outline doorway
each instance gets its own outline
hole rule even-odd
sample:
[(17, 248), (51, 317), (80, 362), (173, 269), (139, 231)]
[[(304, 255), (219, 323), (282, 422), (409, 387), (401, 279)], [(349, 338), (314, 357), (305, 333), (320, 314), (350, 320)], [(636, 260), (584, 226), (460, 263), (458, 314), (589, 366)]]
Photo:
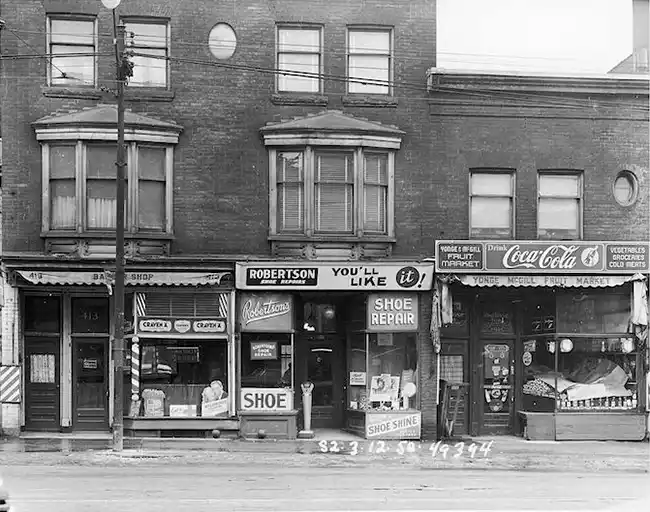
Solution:
[(109, 392), (107, 367), (108, 363), (108, 340), (95, 338), (76, 338), (73, 343), (73, 429), (78, 430), (108, 430), (108, 402)]
[(46, 338), (37, 338), (25, 337), (25, 429), (32, 431), (58, 431), (60, 427), (60, 341), (58, 337)]
[(298, 347), (296, 360), (301, 362), (297, 372), (296, 392), (302, 397), (300, 384), (306, 381), (312, 382), (314, 386), (312, 393), (312, 429), (325, 428), (338, 429), (343, 427), (343, 420), (345, 351), (342, 346), (341, 338), (337, 335), (314, 334), (300, 336), (297, 340)]

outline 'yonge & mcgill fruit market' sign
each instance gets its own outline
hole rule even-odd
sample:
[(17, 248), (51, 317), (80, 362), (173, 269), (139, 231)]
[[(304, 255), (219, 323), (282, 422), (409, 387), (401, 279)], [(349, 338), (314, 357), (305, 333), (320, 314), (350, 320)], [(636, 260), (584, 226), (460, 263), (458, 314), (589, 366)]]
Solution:
[(537, 241), (463, 241), (436, 241), (435, 262), (436, 272), (491, 273), (590, 273), (604, 272), (624, 274), (645, 273), (650, 270), (650, 244), (639, 242), (606, 242), (572, 241), (551, 242)]

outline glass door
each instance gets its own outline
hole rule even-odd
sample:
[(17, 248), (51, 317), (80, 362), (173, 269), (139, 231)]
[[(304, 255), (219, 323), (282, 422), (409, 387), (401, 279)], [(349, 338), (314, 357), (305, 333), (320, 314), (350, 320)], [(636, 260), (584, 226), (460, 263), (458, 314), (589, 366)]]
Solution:
[(73, 411), (74, 415), (73, 426), (75, 430), (108, 430), (108, 394), (109, 396), (107, 365), (108, 339), (75, 339), (74, 344), (73, 359), (74, 363), (73, 372)]
[(513, 394), (514, 390), (513, 383), (513, 374), (514, 368), (513, 349), (511, 341), (483, 340), (482, 345), (483, 361), (482, 392), (482, 417), (481, 434), (511, 434), (512, 424)]

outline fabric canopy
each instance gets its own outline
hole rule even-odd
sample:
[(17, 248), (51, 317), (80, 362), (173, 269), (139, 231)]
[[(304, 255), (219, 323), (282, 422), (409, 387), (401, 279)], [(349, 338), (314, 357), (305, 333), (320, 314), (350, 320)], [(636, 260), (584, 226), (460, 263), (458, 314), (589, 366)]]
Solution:
[[(215, 272), (211, 273), (191, 272), (125, 272), (125, 285), (175, 286), (220, 285), (225, 276), (232, 276), (232, 272)], [(66, 271), (18, 270), (17, 273), (26, 280), (34, 284), (69, 285), (113, 285), (115, 280), (113, 271)]]
[(619, 286), (629, 282), (638, 280), (637, 276), (611, 275), (543, 275), (473, 274), (460, 274), (455, 276), (456, 280), (467, 286), (484, 287), (590, 287), (594, 288)]

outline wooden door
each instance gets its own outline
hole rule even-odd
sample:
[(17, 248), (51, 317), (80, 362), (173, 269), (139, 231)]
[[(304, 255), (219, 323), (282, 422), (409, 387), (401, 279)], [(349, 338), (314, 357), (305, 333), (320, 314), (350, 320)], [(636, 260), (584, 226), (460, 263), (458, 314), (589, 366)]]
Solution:
[(483, 359), (481, 380), (482, 392), (482, 418), (480, 429), (481, 435), (492, 434), (512, 434), (513, 422), (514, 391), (513, 380), (514, 365), (513, 346), (512, 340), (482, 340), (482, 349)]
[(301, 370), (297, 373), (296, 392), (301, 394), (300, 383), (307, 381), (311, 382), (315, 385), (312, 394), (312, 428), (342, 428), (343, 424), (344, 379), (345, 363), (345, 352), (340, 339), (337, 335), (311, 335), (298, 340), (301, 350), (297, 351), (297, 357), (302, 355)]
[(58, 337), (47, 338), (25, 337), (25, 429), (31, 431), (60, 431), (60, 341)]
[(87, 339), (75, 339), (73, 345), (73, 428), (78, 431), (87, 430), (108, 430), (108, 397), (109, 393), (108, 380), (108, 340), (104, 338), (89, 338)]

